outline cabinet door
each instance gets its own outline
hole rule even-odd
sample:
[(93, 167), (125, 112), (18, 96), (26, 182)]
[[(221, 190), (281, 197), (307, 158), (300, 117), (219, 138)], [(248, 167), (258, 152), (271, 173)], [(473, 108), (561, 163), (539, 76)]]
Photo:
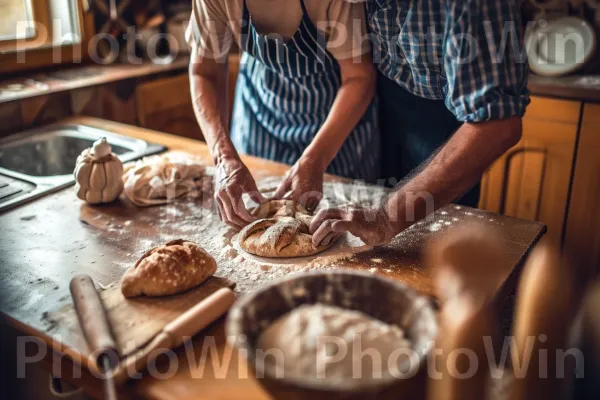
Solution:
[(203, 136), (194, 114), (191, 98), (188, 74), (182, 74), (177, 76), (159, 79), (141, 84), (136, 88), (136, 95), (138, 122), (142, 127), (186, 137), (203, 140)]
[(565, 220), (576, 138), (581, 104), (575, 102), (538, 98), (533, 98), (523, 122), (523, 136), (521, 141), (498, 160), (484, 176), (480, 208), (511, 216), (543, 222), (548, 226), (548, 237), (552, 243), (560, 247), (562, 242), (562, 234)]
[(581, 131), (579, 140), (567, 226), (565, 241), (565, 253), (574, 260), (579, 267), (587, 269), (590, 274), (600, 273), (600, 104), (586, 104), (584, 108)]

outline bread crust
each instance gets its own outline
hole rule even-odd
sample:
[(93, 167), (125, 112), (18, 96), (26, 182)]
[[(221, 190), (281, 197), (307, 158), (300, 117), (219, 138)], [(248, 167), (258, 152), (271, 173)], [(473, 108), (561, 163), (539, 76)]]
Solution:
[(332, 240), (319, 246), (314, 246), (312, 242), (312, 236), (309, 232), (309, 227), (312, 216), (304, 207), (295, 202), (287, 200), (274, 200), (263, 204), (252, 211), (252, 215), (262, 218), (245, 227), (238, 235), (239, 246), (245, 251), (256, 256), (275, 258), (284, 258), (308, 256), (322, 252), (331, 246), (336, 240)]
[(147, 252), (138, 260), (134, 266), (127, 271), (121, 282), (121, 290), (124, 296), (128, 298), (144, 295), (149, 296), (163, 296), (181, 293), (199, 285), (215, 273), (217, 267), (214, 258), (198, 245), (189, 241), (178, 239), (152, 249)]

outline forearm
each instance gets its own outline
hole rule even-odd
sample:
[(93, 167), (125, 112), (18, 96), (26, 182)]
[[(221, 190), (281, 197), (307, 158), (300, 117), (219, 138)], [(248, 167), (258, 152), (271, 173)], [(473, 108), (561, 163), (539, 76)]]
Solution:
[(365, 113), (372, 101), (375, 93), (376, 77), (374, 70), (369, 66), (368, 72), (358, 76), (351, 76), (343, 80), (327, 118), (310, 145), (304, 151), (303, 156), (316, 162), (324, 171), (334, 158), (345, 141)]
[[(227, 103), (227, 65), (218, 64), (214, 61), (204, 60), (190, 64), (189, 74), (194, 112), (215, 163), (222, 157), (239, 157), (229, 137), (229, 126), (226, 107)], [(211, 64), (208, 66), (199, 66), (203, 62)]]
[(430, 159), (418, 172), (389, 197), (385, 206), (386, 211), (398, 232), (425, 217), (437, 209), (455, 200), (465, 193), (477, 183), (487, 168), (507, 150), (518, 142), (521, 134), (521, 118), (512, 118), (507, 120), (494, 121), (478, 124), (464, 124), (440, 150), (437, 154)]

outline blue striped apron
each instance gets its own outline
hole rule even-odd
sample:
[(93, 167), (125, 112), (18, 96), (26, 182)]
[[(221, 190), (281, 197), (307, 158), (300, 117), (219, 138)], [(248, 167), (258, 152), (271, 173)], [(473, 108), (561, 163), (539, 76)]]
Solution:
[[(304, 2), (300, 0), (303, 13), (301, 24), (294, 36), (287, 41), (258, 34), (244, 0), (242, 29), (240, 41), (243, 52), (237, 84), (231, 131), (231, 138), (237, 150), (243, 153), (291, 164), (296, 162), (315, 136), (327, 117), (341, 84), (339, 64), (326, 49), (326, 41), (309, 18)], [(350, 178), (374, 181), (379, 173), (380, 149), (377, 106), (375, 100), (347, 139), (326, 172)]]

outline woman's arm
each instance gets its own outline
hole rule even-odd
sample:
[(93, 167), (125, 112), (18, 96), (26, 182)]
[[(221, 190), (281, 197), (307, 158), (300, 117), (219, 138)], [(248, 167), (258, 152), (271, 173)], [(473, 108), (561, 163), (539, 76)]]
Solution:
[(365, 54), (359, 62), (353, 59), (339, 61), (341, 72), (341, 85), (325, 123), (321, 127), (313, 141), (305, 151), (302, 156), (317, 162), (317, 166), (324, 171), (335, 157), (345, 141), (365, 113), (372, 101), (376, 91), (376, 73), (370, 56)]
[(229, 130), (227, 104), (227, 62), (212, 58), (202, 57), (194, 50), (189, 70), (193, 108), (200, 127), (204, 135), (216, 167), (215, 188), (215, 200), (221, 219), (229, 225), (236, 228), (241, 228), (254, 220), (245, 207), (242, 197), (243, 193), (248, 193), (253, 200), (259, 203), (266, 201), (260, 194), (250, 173), (241, 160), (230, 139)]
[(283, 197), (287, 192), (292, 191), (287, 197), (296, 200), (310, 208), (317, 205), (322, 195), (322, 186), (323, 174), (338, 152), (371, 103), (375, 94), (376, 86), (376, 73), (370, 55), (366, 54), (358, 60), (351, 58), (344, 60), (338, 60), (341, 73), (341, 85), (326, 120), (317, 133), (311, 144), (306, 148), (298, 162), (290, 171), (275, 193), (274, 197), (279, 198)]
[(226, 108), (227, 100), (227, 71), (228, 63), (213, 59), (200, 56), (194, 50), (189, 68), (189, 72), (192, 100), (195, 115), (209, 147), (211, 154), (216, 165), (220, 157), (228, 156), (237, 157), (237, 153), (229, 137), (228, 121)]

